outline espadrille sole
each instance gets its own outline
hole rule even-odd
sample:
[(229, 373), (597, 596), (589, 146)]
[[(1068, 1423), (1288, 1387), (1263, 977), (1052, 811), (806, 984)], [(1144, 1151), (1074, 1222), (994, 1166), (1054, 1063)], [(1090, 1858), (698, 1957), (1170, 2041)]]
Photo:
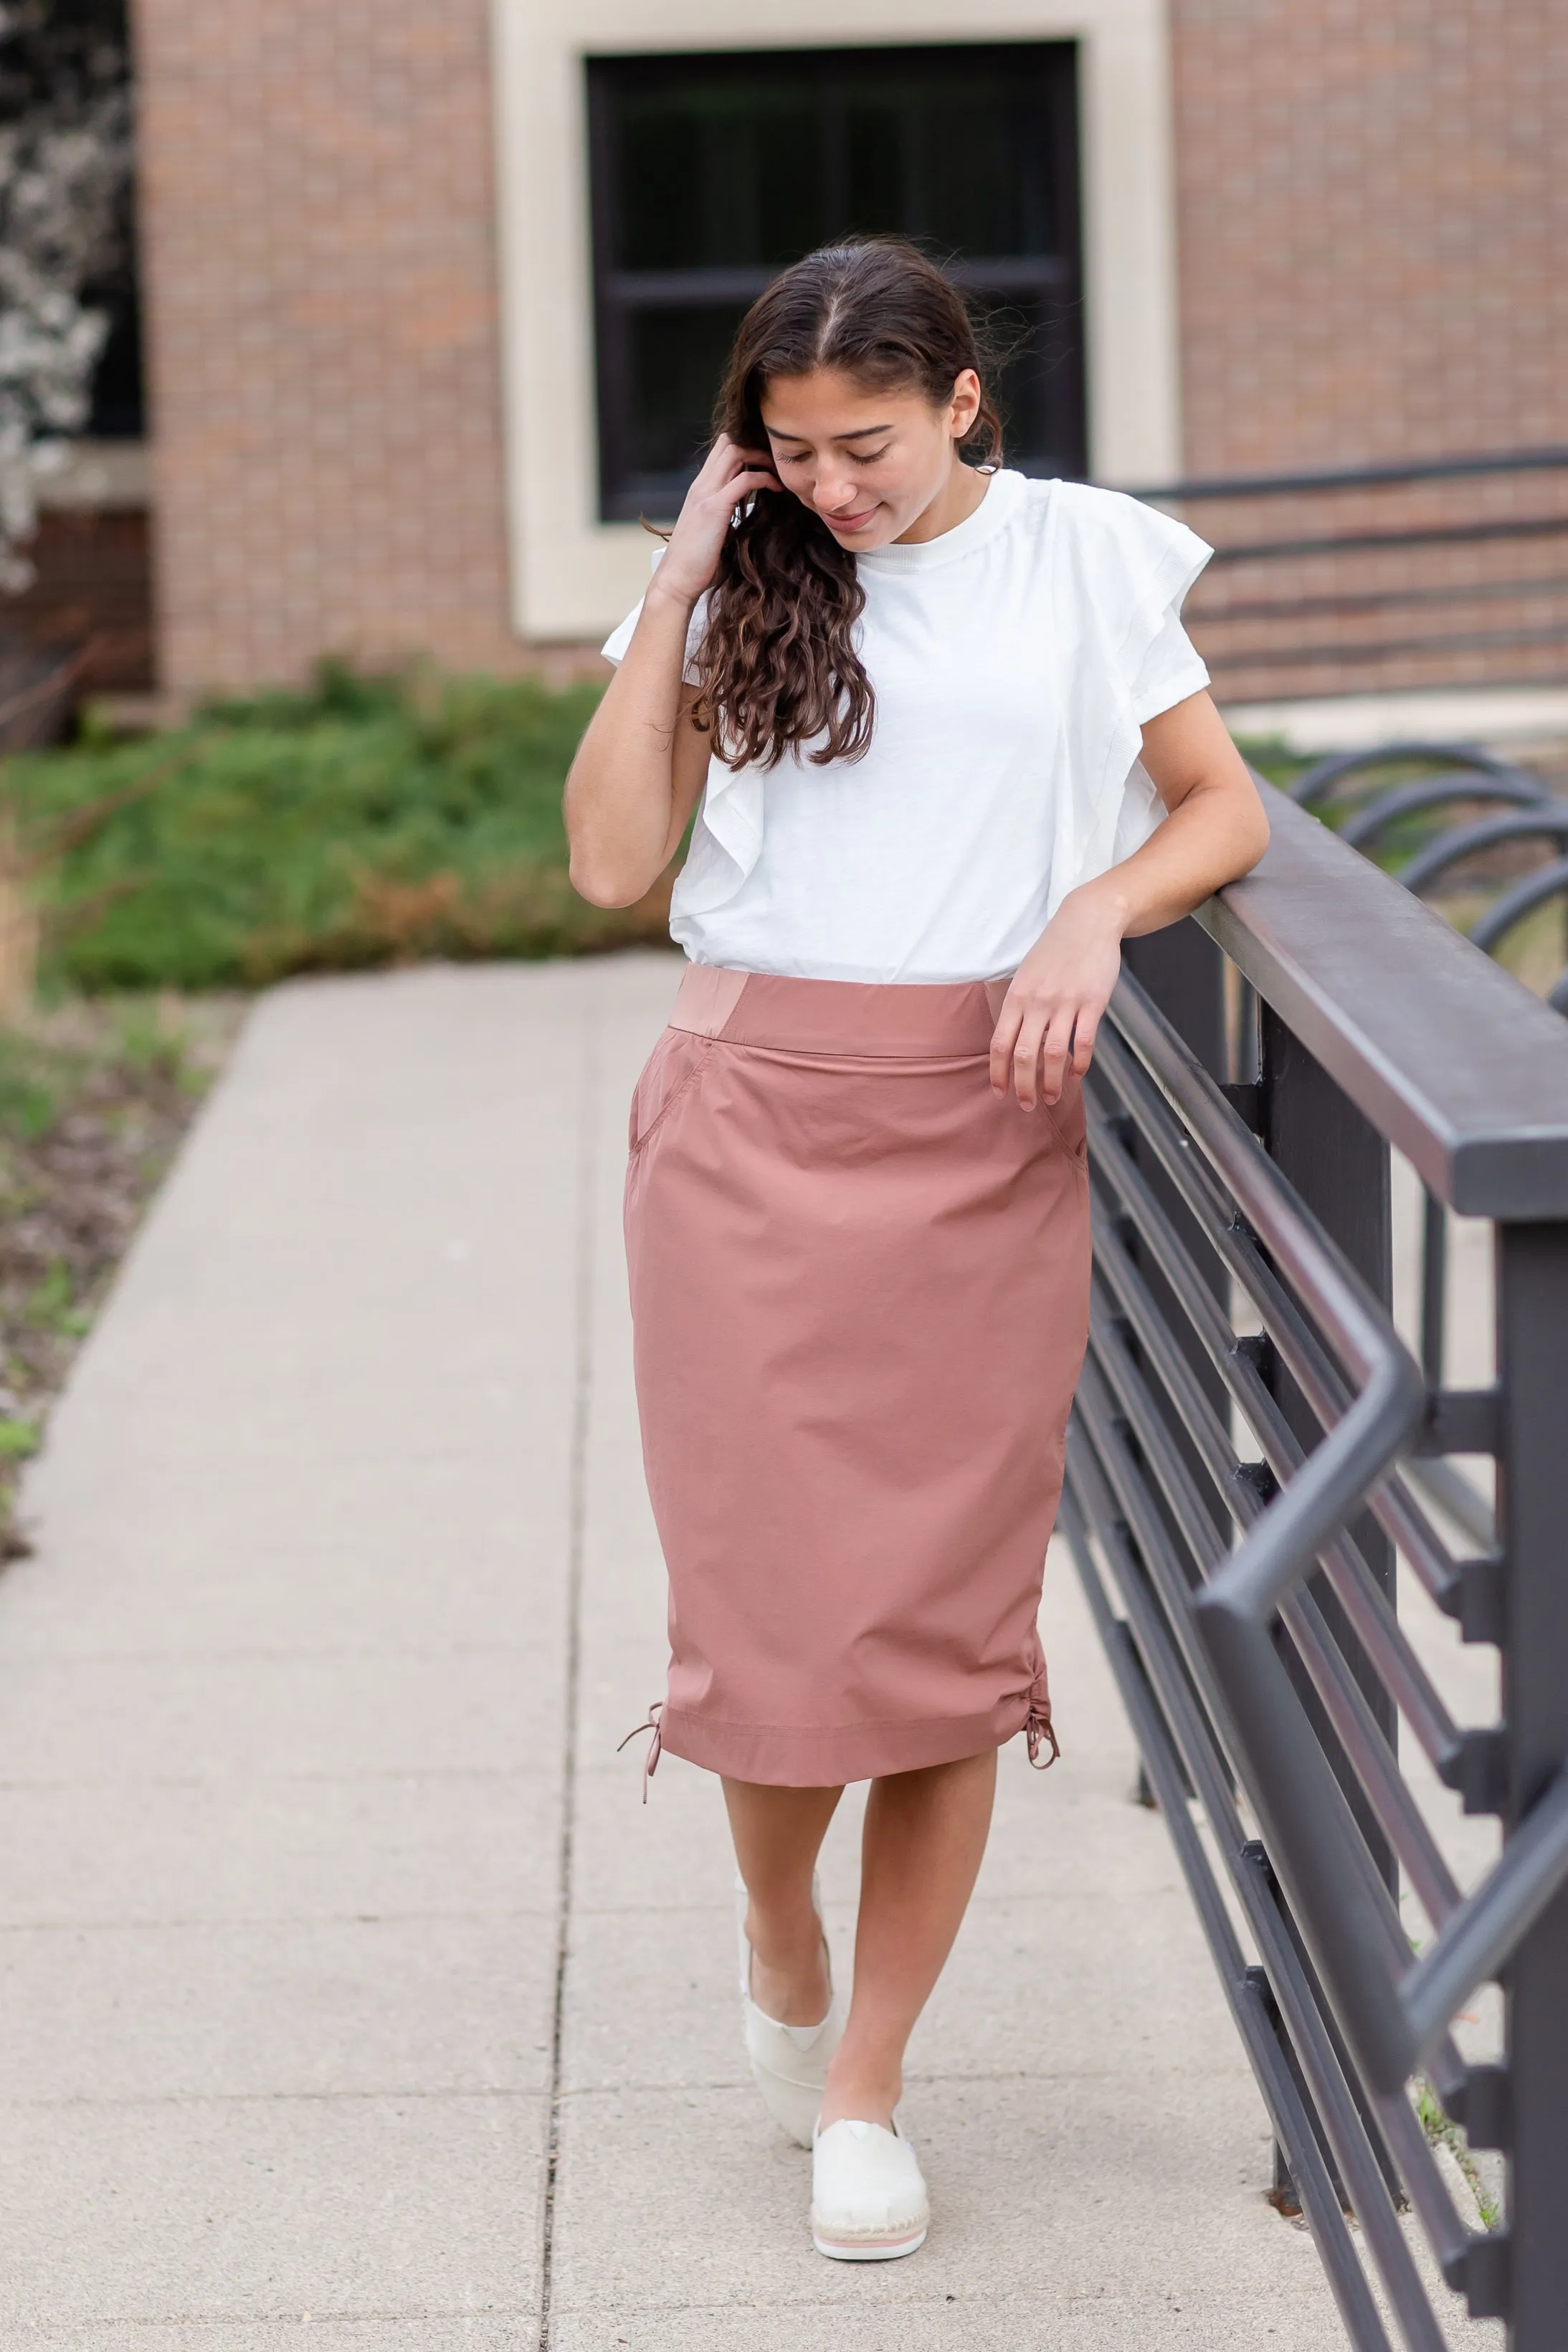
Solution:
[(894, 2238), (866, 2240), (834, 2239), (824, 2235), (813, 2228), (812, 2235), (815, 2250), (823, 2256), (840, 2261), (873, 2261), (895, 2259), (911, 2254), (922, 2246), (927, 2235), (927, 2227), (923, 2225), (915, 2233)]

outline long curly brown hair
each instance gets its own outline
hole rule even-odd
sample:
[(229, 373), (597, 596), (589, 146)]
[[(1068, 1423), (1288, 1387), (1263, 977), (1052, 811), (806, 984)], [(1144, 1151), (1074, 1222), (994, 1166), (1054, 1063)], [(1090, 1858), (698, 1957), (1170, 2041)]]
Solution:
[[(798, 498), (783, 490), (753, 497), (725, 539), (696, 664), (699, 689), (694, 714), (727, 765), (771, 767), (793, 749), (822, 738), (807, 756), (813, 764), (860, 758), (870, 745), (875, 718), (873, 690), (854, 643), (854, 626), (865, 604), (854, 558)], [(1001, 459), (1001, 423), (988, 389), (981, 339), (960, 295), (934, 262), (902, 238), (869, 238), (821, 248), (790, 267), (771, 283), (741, 321), (716, 413), (716, 427), (747, 450), (768, 447), (759, 406), (769, 382), (831, 367), (873, 390), (921, 390), (936, 408), (949, 403), (958, 373), (973, 368), (982, 382), (982, 405), (958, 455), (977, 467), (993, 468)]]

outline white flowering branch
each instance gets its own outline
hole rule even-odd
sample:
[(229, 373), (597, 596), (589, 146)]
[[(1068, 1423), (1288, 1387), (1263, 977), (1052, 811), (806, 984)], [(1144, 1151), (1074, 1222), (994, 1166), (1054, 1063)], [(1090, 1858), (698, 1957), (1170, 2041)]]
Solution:
[[(122, 82), (43, 99), (0, 129), (0, 589), (15, 593), (29, 585), (35, 572), (23, 550), (37, 526), (39, 480), (63, 464), (70, 440), (80, 434), (90, 414), (93, 374), (109, 333), (109, 314), (83, 301), (84, 289), (117, 258), (121, 233), (122, 198), (131, 163), (131, 93)], [(15, 13), (0, 5), (0, 39)]]

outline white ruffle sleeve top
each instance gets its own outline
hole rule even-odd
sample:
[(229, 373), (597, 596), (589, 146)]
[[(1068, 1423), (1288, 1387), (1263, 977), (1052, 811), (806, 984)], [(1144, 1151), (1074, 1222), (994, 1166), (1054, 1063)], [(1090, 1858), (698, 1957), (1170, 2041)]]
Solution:
[[(872, 747), (860, 760), (815, 767), (799, 751), (768, 771), (711, 762), (688, 857), (673, 892), (671, 932), (694, 961), (762, 973), (874, 982), (946, 982), (1012, 972), (1068, 891), (1131, 854), (1154, 830), (1164, 810), (1139, 762), (1141, 725), (1207, 685), (1208, 674), (1179, 622), (1182, 601), (1213, 551), (1186, 526), (1121, 493), (999, 470), (971, 516), (935, 540), (865, 551), (855, 558), (866, 597), (857, 640), (877, 703)], [(606, 656), (622, 658), (642, 605), (605, 642)], [(688, 635), (688, 660), (700, 644), (706, 613), (699, 602)]]

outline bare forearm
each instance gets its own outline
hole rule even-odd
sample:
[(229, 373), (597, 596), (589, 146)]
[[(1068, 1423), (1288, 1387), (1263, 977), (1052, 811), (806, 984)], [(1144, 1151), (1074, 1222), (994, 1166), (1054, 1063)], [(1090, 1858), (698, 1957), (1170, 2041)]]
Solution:
[(657, 593), (657, 583), (650, 590), (628, 650), (586, 731), (569, 773), (564, 802), (573, 887), (596, 904), (627, 904), (644, 894), (672, 855), (687, 812), (677, 813), (675, 746), (682, 719), (683, 672), (691, 605), (677, 595)]
[(1162, 927), (1191, 912), (1216, 890), (1249, 871), (1266, 849), (1270, 830), (1255, 783), (1209, 695), (1200, 691), (1146, 723), (1142, 731), (1142, 765), (1166, 803), (1167, 814), (1148, 843), (1091, 887), (1124, 936), (1136, 936)]
[(1250, 869), (1268, 843), (1267, 821), (1250, 786), (1244, 794), (1225, 782), (1196, 783), (1138, 852), (1073, 894), (1096, 906), (1124, 937), (1136, 937), (1169, 925), (1203, 904), (1215, 891)]

